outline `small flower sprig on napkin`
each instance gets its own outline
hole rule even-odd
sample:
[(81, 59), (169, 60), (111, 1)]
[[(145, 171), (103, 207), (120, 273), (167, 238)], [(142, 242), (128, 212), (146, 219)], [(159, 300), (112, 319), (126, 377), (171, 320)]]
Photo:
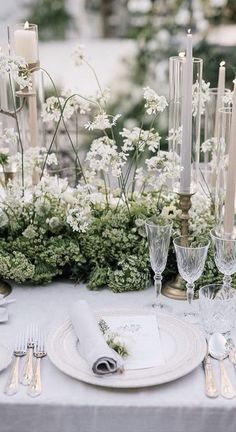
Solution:
[(99, 326), (101, 331), (103, 334), (108, 346), (118, 353), (122, 358), (124, 358), (128, 357), (129, 353), (126, 345), (122, 340), (122, 339), (118, 333), (112, 332), (111, 331), (108, 325), (104, 319), (99, 320)]

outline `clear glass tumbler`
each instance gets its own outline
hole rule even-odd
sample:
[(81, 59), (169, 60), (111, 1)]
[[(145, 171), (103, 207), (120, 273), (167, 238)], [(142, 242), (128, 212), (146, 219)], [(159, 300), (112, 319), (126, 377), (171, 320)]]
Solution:
[(152, 307), (158, 307), (164, 309), (168, 309), (168, 307), (162, 303), (160, 301), (159, 297), (161, 293), (162, 283), (162, 273), (166, 266), (169, 248), (172, 227), (172, 223), (168, 221), (163, 222), (163, 224), (159, 222), (157, 218), (153, 217), (154, 218), (147, 219), (145, 223), (148, 243), (149, 247), (149, 253), (151, 266), (154, 273), (155, 299)]
[(229, 334), (233, 329), (235, 320), (236, 306), (236, 291), (232, 289), (227, 293), (225, 291), (223, 285), (214, 284), (210, 284), (202, 287), (199, 291), (199, 301), (200, 319), (206, 333), (208, 337), (209, 336), (214, 333)]

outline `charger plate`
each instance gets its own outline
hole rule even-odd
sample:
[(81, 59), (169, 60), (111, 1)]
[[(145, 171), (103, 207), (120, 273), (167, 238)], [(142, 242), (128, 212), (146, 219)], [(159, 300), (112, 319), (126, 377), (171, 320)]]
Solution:
[[(162, 314), (158, 312), (158, 322), (163, 352), (165, 360), (165, 364), (155, 367), (145, 369), (127, 370), (122, 374), (115, 374), (107, 376), (96, 376), (88, 366), (86, 362), (80, 355), (77, 349), (77, 338), (69, 319), (63, 323), (49, 334), (47, 345), (48, 354), (50, 359), (57, 368), (66, 374), (78, 380), (94, 385), (113, 388), (137, 388), (157, 385), (172, 381), (189, 373), (195, 369), (202, 361), (206, 352), (206, 344), (204, 336), (195, 328), (191, 325), (169, 315)], [(95, 311), (98, 320), (103, 316), (113, 316), (155, 315), (154, 311), (149, 309), (133, 310), (128, 309), (116, 310), (109, 310)]]
[(12, 357), (10, 352), (4, 345), (0, 344), (0, 371), (1, 371), (7, 368), (11, 361)]

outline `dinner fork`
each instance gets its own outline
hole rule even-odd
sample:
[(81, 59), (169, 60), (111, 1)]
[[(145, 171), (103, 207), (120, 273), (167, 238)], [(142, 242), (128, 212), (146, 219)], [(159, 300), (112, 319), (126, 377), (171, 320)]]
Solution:
[(27, 394), (32, 397), (36, 397), (40, 395), (42, 391), (41, 372), (41, 359), (47, 354), (45, 350), (44, 341), (44, 339), (42, 333), (40, 332), (38, 336), (38, 340), (34, 347), (34, 351), (33, 354), (36, 359), (34, 368), (33, 375), (31, 382), (29, 386)]
[(32, 379), (33, 375), (33, 349), (36, 342), (37, 342), (38, 328), (36, 324), (31, 324), (27, 329), (27, 351), (26, 358), (23, 370), (21, 379), (21, 383), (24, 385), (29, 385)]
[(13, 353), (14, 358), (9, 376), (4, 390), (4, 393), (8, 395), (13, 395), (17, 393), (18, 392), (19, 382), (19, 368), (20, 358), (26, 355), (26, 341), (25, 334), (21, 332), (17, 336), (15, 345)]

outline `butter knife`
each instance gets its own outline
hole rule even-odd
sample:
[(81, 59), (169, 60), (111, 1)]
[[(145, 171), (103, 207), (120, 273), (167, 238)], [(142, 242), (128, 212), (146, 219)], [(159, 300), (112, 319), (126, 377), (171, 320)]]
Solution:
[(215, 381), (211, 359), (209, 355), (208, 348), (208, 341), (207, 344), (207, 351), (205, 357), (203, 361), (203, 366), (205, 374), (205, 395), (211, 398), (215, 398), (219, 396), (219, 392)]

